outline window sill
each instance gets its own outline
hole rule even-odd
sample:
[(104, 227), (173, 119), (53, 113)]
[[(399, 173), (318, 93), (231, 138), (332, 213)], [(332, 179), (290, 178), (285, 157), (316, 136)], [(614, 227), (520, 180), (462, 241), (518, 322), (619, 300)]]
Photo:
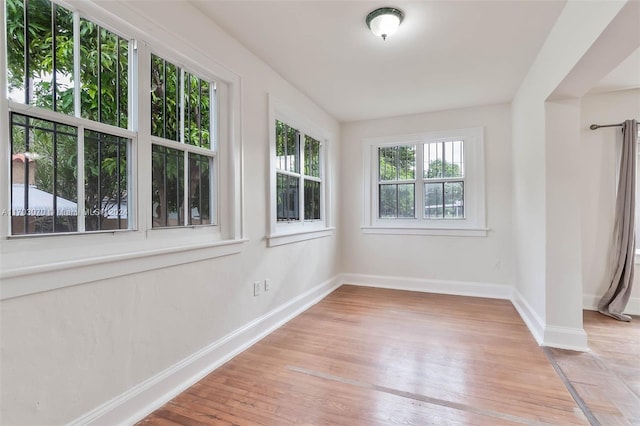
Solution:
[(220, 257), (239, 253), (246, 239), (237, 239), (194, 244), (137, 251), (73, 260), (56, 262), (31, 266), (21, 267), (5, 270), (0, 273), (0, 300), (82, 284), (186, 263)]
[(437, 236), (453, 236), (476, 237), (487, 237), (488, 228), (435, 228), (401, 227), (396, 227), (366, 226), (361, 227), (363, 234), (403, 235), (414, 235)]
[(336, 228), (330, 227), (328, 228), (324, 228), (309, 230), (298, 230), (291, 232), (284, 232), (270, 235), (267, 237), (268, 247), (273, 247), (303, 241), (320, 238), (332, 236)]

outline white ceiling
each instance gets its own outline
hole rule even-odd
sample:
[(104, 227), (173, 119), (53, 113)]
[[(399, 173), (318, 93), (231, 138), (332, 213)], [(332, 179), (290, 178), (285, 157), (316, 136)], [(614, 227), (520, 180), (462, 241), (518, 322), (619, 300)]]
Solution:
[[(506, 102), (511, 100), (564, 5), (566, 0), (528, 1), (519, 0), (505, 1), (417, 1), (395, 0), (387, 2), (371, 1), (221, 1), (191, 0), (198, 8), (300, 90), (340, 121), (351, 121)], [(364, 21), (368, 12), (383, 5), (397, 7), (405, 11), (405, 19), (398, 32), (385, 41), (376, 37), (368, 30)]]
[(591, 93), (607, 92), (621, 90), (636, 88), (640, 88), (640, 48), (637, 48), (630, 56), (614, 69), (597, 84), (592, 88)]

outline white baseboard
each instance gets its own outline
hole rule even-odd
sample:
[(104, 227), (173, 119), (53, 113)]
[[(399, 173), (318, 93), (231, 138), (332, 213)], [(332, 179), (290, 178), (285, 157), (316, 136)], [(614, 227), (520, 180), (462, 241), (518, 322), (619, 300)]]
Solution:
[(341, 275), (341, 283), (362, 286), (435, 293), (487, 298), (504, 299), (511, 300), (513, 287), (509, 285), (505, 285), (488, 283), (422, 279), (406, 277), (397, 277), (346, 273)]
[(542, 346), (545, 346), (582, 352), (589, 352), (588, 341), (588, 337), (583, 328), (576, 328), (553, 326), (548, 325), (545, 327), (544, 338)]
[(545, 323), (526, 300), (518, 290), (514, 288), (513, 293), (512, 303), (522, 319), (539, 345), (542, 345), (544, 341), (544, 335)]
[(583, 352), (589, 352), (588, 348), (587, 335), (583, 328), (575, 328), (554, 326), (546, 324), (517, 289), (514, 289), (512, 303), (529, 329), (531, 333), (539, 345)]
[[(584, 294), (583, 297), (583, 309), (597, 311), (597, 305), (602, 295)], [(631, 297), (628, 302), (625, 312), (626, 314), (635, 315), (640, 315), (640, 297)]]
[(165, 370), (141, 383), (72, 422), (71, 426), (90, 425), (130, 425), (140, 420), (198, 381), (221, 365), (263, 338), (282, 325), (318, 302), (341, 285), (340, 275), (324, 282), (220, 339)]

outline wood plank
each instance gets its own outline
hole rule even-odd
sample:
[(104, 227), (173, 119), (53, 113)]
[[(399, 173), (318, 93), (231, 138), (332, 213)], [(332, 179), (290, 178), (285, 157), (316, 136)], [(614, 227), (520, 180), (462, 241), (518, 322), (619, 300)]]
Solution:
[(330, 424), (334, 425), (439, 424), (487, 425), (504, 424), (589, 424), (509, 301), (348, 286), (339, 288), (322, 301), (231, 360), (145, 420), (145, 424), (154, 424), (152, 419), (174, 420), (183, 415), (184, 422), (218, 419), (234, 424), (245, 425)]

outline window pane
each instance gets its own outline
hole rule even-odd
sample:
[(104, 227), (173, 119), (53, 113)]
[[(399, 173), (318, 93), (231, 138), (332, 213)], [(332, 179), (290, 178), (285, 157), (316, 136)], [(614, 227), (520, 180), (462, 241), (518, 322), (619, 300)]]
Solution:
[[(7, 19), (6, 23), (7, 45), (7, 70), (9, 99), (65, 113), (73, 113), (73, 16), (71, 12), (46, 0), (32, 0), (28, 2), (27, 17), (29, 31), (25, 32), (24, 0), (8, 0), (6, 4)], [(25, 53), (28, 59), (25, 65)]]
[(128, 193), (127, 170), (127, 155), (129, 139), (98, 132), (85, 130), (85, 231), (128, 229)]
[(415, 218), (415, 197), (414, 184), (399, 184), (398, 187), (398, 217), (403, 218)]
[(385, 184), (383, 185), (379, 185), (379, 218), (398, 218), (398, 185), (392, 184)]
[(299, 178), (277, 173), (277, 221), (286, 221), (299, 220)]
[(182, 132), (184, 136), (184, 143), (205, 148), (211, 148), (211, 128), (213, 120), (211, 115), (214, 110), (212, 103), (216, 99), (211, 95), (215, 90), (215, 85), (187, 72), (157, 56), (152, 54), (151, 59), (151, 88), (150, 86), (152, 134), (156, 136), (180, 142)]
[(35, 119), (17, 114), (11, 114), (12, 183), (12, 231), (13, 235), (39, 233), (64, 232), (77, 232), (77, 130), (73, 127), (59, 124), (46, 120)]
[(415, 145), (405, 145), (407, 146), (386, 147), (378, 149), (379, 154), (378, 158), (379, 162), (379, 176), (381, 181), (398, 180), (411, 180), (415, 179)]
[[(25, 91), (25, 72), (24, 61), (25, 55), (24, 48), (25, 44), (24, 21), (24, 5), (22, 0), (8, 0), (6, 3), (6, 23), (7, 62), (8, 98), (14, 101), (24, 103), (28, 103)], [(47, 17), (46, 11), (43, 10), (40, 16)], [(37, 5), (43, 6), (41, 2), (35, 2), (34, 7)]]
[(153, 54), (151, 57), (151, 100), (152, 108), (151, 115), (152, 135), (172, 140), (179, 141), (180, 139), (179, 125), (180, 121), (180, 103), (179, 98), (180, 76), (181, 72), (178, 67)]
[(448, 219), (460, 219), (464, 218), (464, 182), (446, 182), (444, 185), (444, 202), (445, 208), (444, 213), (444, 217)]
[(161, 146), (153, 145), (152, 150), (152, 213), (153, 227), (163, 227), (184, 225), (184, 206), (183, 202), (184, 196), (184, 154), (182, 151), (171, 149)]
[(437, 142), (424, 144), (424, 177), (427, 179), (438, 179), (463, 177), (464, 173), (464, 164), (463, 141), (449, 141), (445, 142)]
[(304, 205), (305, 203), (304, 216), (305, 220), (321, 219), (320, 214), (320, 195), (321, 183), (316, 181), (304, 180)]
[(194, 154), (190, 154), (189, 159), (189, 172), (190, 180), (189, 185), (190, 207), (189, 225), (206, 224), (211, 224), (210, 209), (210, 157)]
[(425, 218), (442, 218), (444, 212), (443, 205), (444, 201), (443, 194), (443, 183), (437, 182), (439, 183), (426, 183), (424, 186), (424, 212)]
[(280, 170), (284, 170), (292, 172), (299, 173), (299, 132), (295, 129), (276, 119), (276, 168)]
[(80, 19), (80, 42), (81, 56), (80, 62), (81, 76), (81, 110), (82, 116), (88, 119), (125, 128), (127, 127), (127, 83), (128, 61), (128, 42), (114, 34), (85, 19)]
[(305, 165), (304, 174), (308, 176), (320, 177), (320, 142), (306, 135), (305, 140)]

